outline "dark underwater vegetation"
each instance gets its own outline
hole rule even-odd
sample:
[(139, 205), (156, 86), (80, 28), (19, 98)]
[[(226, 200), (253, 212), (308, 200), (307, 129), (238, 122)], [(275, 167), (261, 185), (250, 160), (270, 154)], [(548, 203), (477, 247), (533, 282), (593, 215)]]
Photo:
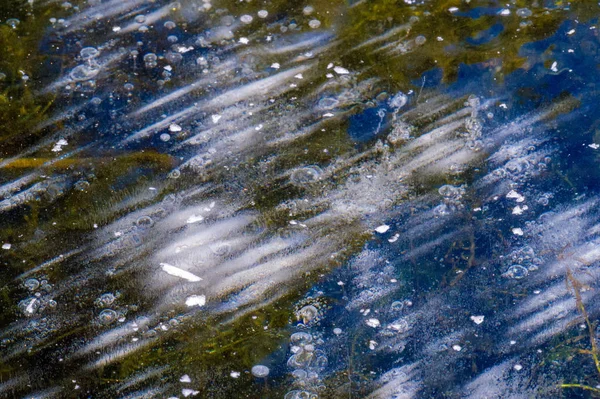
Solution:
[(600, 283), (600, 142), (599, 3), (590, 1), (370, 0), (347, 1), (213, 0), (1, 0), (0, 11), (0, 398), (370, 398), (600, 398)]

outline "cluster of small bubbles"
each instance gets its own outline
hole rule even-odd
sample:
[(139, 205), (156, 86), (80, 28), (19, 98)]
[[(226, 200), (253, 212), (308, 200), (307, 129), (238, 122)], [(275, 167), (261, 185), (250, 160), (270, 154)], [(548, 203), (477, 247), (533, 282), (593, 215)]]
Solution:
[(531, 16), (532, 15), (532, 11), (530, 9), (526, 8), (521, 8), (516, 11), (517, 16), (521, 17), (522, 18), (527, 18)]
[(31, 291), (35, 291), (40, 286), (40, 282), (36, 279), (35, 278), (32, 278), (25, 280), (24, 284), (27, 289)]
[(469, 138), (474, 139), (480, 138), (482, 134), (483, 126), (483, 125), (480, 119), (476, 117), (468, 117), (465, 123), (465, 127), (468, 133)]
[(426, 37), (422, 35), (420, 35), (415, 38), (415, 44), (419, 45), (420, 46), (426, 43)]
[(308, 24), (310, 28), (314, 29), (318, 29), (321, 25), (321, 23), (320, 21), (316, 19), (311, 19)]
[(172, 21), (166, 21), (163, 26), (167, 29), (170, 30), (174, 29), (176, 27), (176, 23)]
[(134, 19), (135, 22), (141, 24), (145, 23), (146, 19), (147, 18), (143, 15), (137, 15)]
[(465, 187), (461, 186), (443, 185), (438, 190), (439, 194), (443, 197), (444, 204), (450, 208), (457, 209), (462, 207), (462, 203), (461, 201), (466, 191)]
[(311, 15), (314, 11), (314, 7), (310, 6), (305, 6), (303, 10), (303, 14), (309, 16), (307, 15)]
[(505, 165), (505, 169), (509, 172), (515, 175), (519, 174), (527, 170), (531, 167), (531, 165), (529, 161), (525, 159), (515, 159), (517, 160), (512, 160), (506, 163)]
[(530, 272), (538, 270), (540, 265), (544, 262), (537, 256), (534, 250), (531, 246), (526, 246), (513, 251), (507, 256), (509, 260), (512, 264), (516, 264), (524, 267)]
[(318, 395), (312, 392), (303, 390), (295, 390), (288, 392), (284, 397), (284, 399), (317, 399)]
[[(288, 392), (284, 398), (317, 398), (318, 396), (313, 392), (322, 388), (320, 381), (319, 373), (328, 365), (328, 360), (323, 351), (316, 348), (316, 345), (323, 343), (322, 339), (317, 339), (311, 334), (307, 332), (295, 332), (290, 338), (290, 352), (292, 353), (287, 362), (288, 367), (292, 369), (292, 375), (294, 379), (294, 387), (299, 388)], [(341, 329), (338, 333), (341, 334)]]
[(296, 311), (296, 316), (298, 321), (302, 321), (302, 323), (306, 325), (311, 323), (317, 317), (319, 313), (316, 307), (312, 305), (308, 305), (303, 307), (297, 312)]
[(111, 293), (105, 293), (100, 296), (95, 302), (96, 306), (101, 307), (106, 307), (112, 305), (116, 299), (116, 297)]
[(167, 37), (167, 41), (170, 43), (177, 43), (179, 39), (178, 38), (178, 37), (174, 35), (170, 35)]
[(152, 68), (157, 66), (157, 61), (158, 57), (153, 53), (149, 53), (144, 55), (143, 60), (147, 68)]
[(80, 55), (81, 59), (86, 61), (94, 58), (98, 57), (100, 53), (99, 50), (94, 47), (85, 47), (80, 50)]
[(268, 11), (266, 10), (259, 10), (257, 14), (259, 18), (267, 18), (268, 15)]
[(117, 312), (111, 309), (105, 309), (99, 314), (98, 318), (101, 324), (107, 325), (112, 323), (117, 320), (118, 317)]
[(268, 376), (270, 372), (269, 368), (267, 366), (261, 365), (256, 365), (251, 368), (251, 371), (252, 375), (258, 378), (264, 378)]
[(96, 63), (90, 61), (88, 63), (81, 65), (76, 66), (70, 73), (69, 75), (72, 80), (77, 82), (81, 81), (85, 81), (89, 80), (93, 78), (98, 74), (100, 70), (100, 66)]
[(178, 179), (181, 175), (181, 173), (179, 169), (174, 169), (168, 174), (168, 178), (174, 179)]
[[(393, 128), (389, 135), (387, 136), (387, 140), (390, 144), (394, 145), (399, 144), (405, 142), (410, 139), (415, 130), (414, 126), (410, 125), (403, 121), (398, 119), (393, 122)], [(395, 118), (395, 112), (394, 115)]]
[(322, 173), (321, 169), (315, 166), (308, 167), (304, 167), (294, 170), (291, 174), (290, 179), (293, 184), (300, 186), (302, 186), (316, 182), (319, 180)]
[(526, 268), (520, 265), (513, 265), (508, 268), (506, 272), (501, 275), (506, 278), (520, 279), (524, 278), (528, 276), (529, 272)]
[(11, 18), (6, 21), (6, 23), (7, 25), (14, 29), (20, 24), (20, 20), (15, 18)]
[(240, 17), (240, 21), (245, 24), (249, 24), (253, 21), (253, 17), (251, 15), (245, 14)]
[(139, 218), (138, 218), (136, 222), (136, 225), (141, 228), (149, 228), (153, 226), (154, 224), (154, 222), (152, 218), (148, 216), (143, 216)]

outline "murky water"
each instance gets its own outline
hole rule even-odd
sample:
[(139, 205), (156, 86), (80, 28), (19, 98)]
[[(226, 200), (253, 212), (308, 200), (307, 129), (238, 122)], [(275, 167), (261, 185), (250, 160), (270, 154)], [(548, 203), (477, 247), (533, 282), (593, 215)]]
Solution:
[(553, 1), (337, 1), (99, 0), (75, 1), (2, 1), (0, 16), (0, 398), (573, 398), (592, 397), (600, 392), (596, 322), (600, 313), (598, 282), (600, 275), (600, 144), (598, 3)]

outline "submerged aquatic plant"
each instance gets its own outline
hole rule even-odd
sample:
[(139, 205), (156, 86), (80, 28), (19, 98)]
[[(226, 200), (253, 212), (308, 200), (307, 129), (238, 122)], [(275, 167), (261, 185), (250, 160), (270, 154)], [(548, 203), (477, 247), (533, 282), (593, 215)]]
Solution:
[[(571, 270), (567, 267), (566, 280), (567, 290), (571, 291), (575, 299), (577, 308), (584, 319), (589, 335), (591, 350), (581, 349), (580, 348), (579, 353), (588, 355), (592, 357), (596, 370), (600, 377), (600, 362), (597, 339), (594, 332), (596, 324), (591, 322), (582, 299), (582, 290), (586, 286), (576, 279)], [(570, 388), (581, 389), (592, 392), (596, 394), (600, 394), (600, 389), (585, 384), (573, 383), (566, 384), (560, 384), (560, 387), (565, 389)]]

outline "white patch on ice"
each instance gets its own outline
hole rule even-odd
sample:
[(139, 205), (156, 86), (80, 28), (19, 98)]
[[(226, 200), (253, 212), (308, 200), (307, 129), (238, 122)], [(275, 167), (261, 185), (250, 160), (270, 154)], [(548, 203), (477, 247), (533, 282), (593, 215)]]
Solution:
[(520, 228), (513, 228), (512, 231), (512, 233), (519, 236), (523, 236), (523, 234), (524, 234), (522, 229)]
[(518, 193), (514, 190), (511, 190), (506, 196), (506, 198), (513, 199), (514, 199), (519, 203), (523, 202), (525, 199), (525, 197)]
[(68, 143), (65, 139), (61, 138), (54, 146), (52, 149), (53, 152), (58, 152), (62, 151), (62, 147), (68, 145)]
[(474, 323), (478, 325), (483, 323), (484, 319), (484, 316), (482, 315), (480, 316), (471, 316), (470, 318)]
[(191, 273), (179, 268), (166, 263), (160, 263), (162, 270), (169, 274), (173, 276), (182, 278), (191, 282), (197, 282), (202, 280), (201, 278)]
[(372, 318), (367, 320), (366, 319), (366, 324), (371, 327), (374, 328), (376, 328), (380, 326), (380, 322), (378, 319)]
[(187, 224), (191, 224), (199, 222), (204, 220), (203, 216), (199, 215), (191, 215), (186, 221)]
[(340, 75), (349, 74), (349, 70), (345, 68), (338, 66), (337, 66), (333, 68), (336, 73)]
[(390, 228), (390, 226), (388, 225), (380, 225), (374, 230), (378, 233), (382, 234), (387, 232)]
[(196, 391), (191, 389), (182, 389), (182, 393), (184, 397), (186, 397), (191, 396), (189, 395), (195, 396), (200, 393), (198, 392), (200, 391)]
[(205, 305), (206, 303), (206, 297), (203, 295), (192, 295), (187, 298), (185, 302), (188, 307), (196, 306), (201, 307)]

